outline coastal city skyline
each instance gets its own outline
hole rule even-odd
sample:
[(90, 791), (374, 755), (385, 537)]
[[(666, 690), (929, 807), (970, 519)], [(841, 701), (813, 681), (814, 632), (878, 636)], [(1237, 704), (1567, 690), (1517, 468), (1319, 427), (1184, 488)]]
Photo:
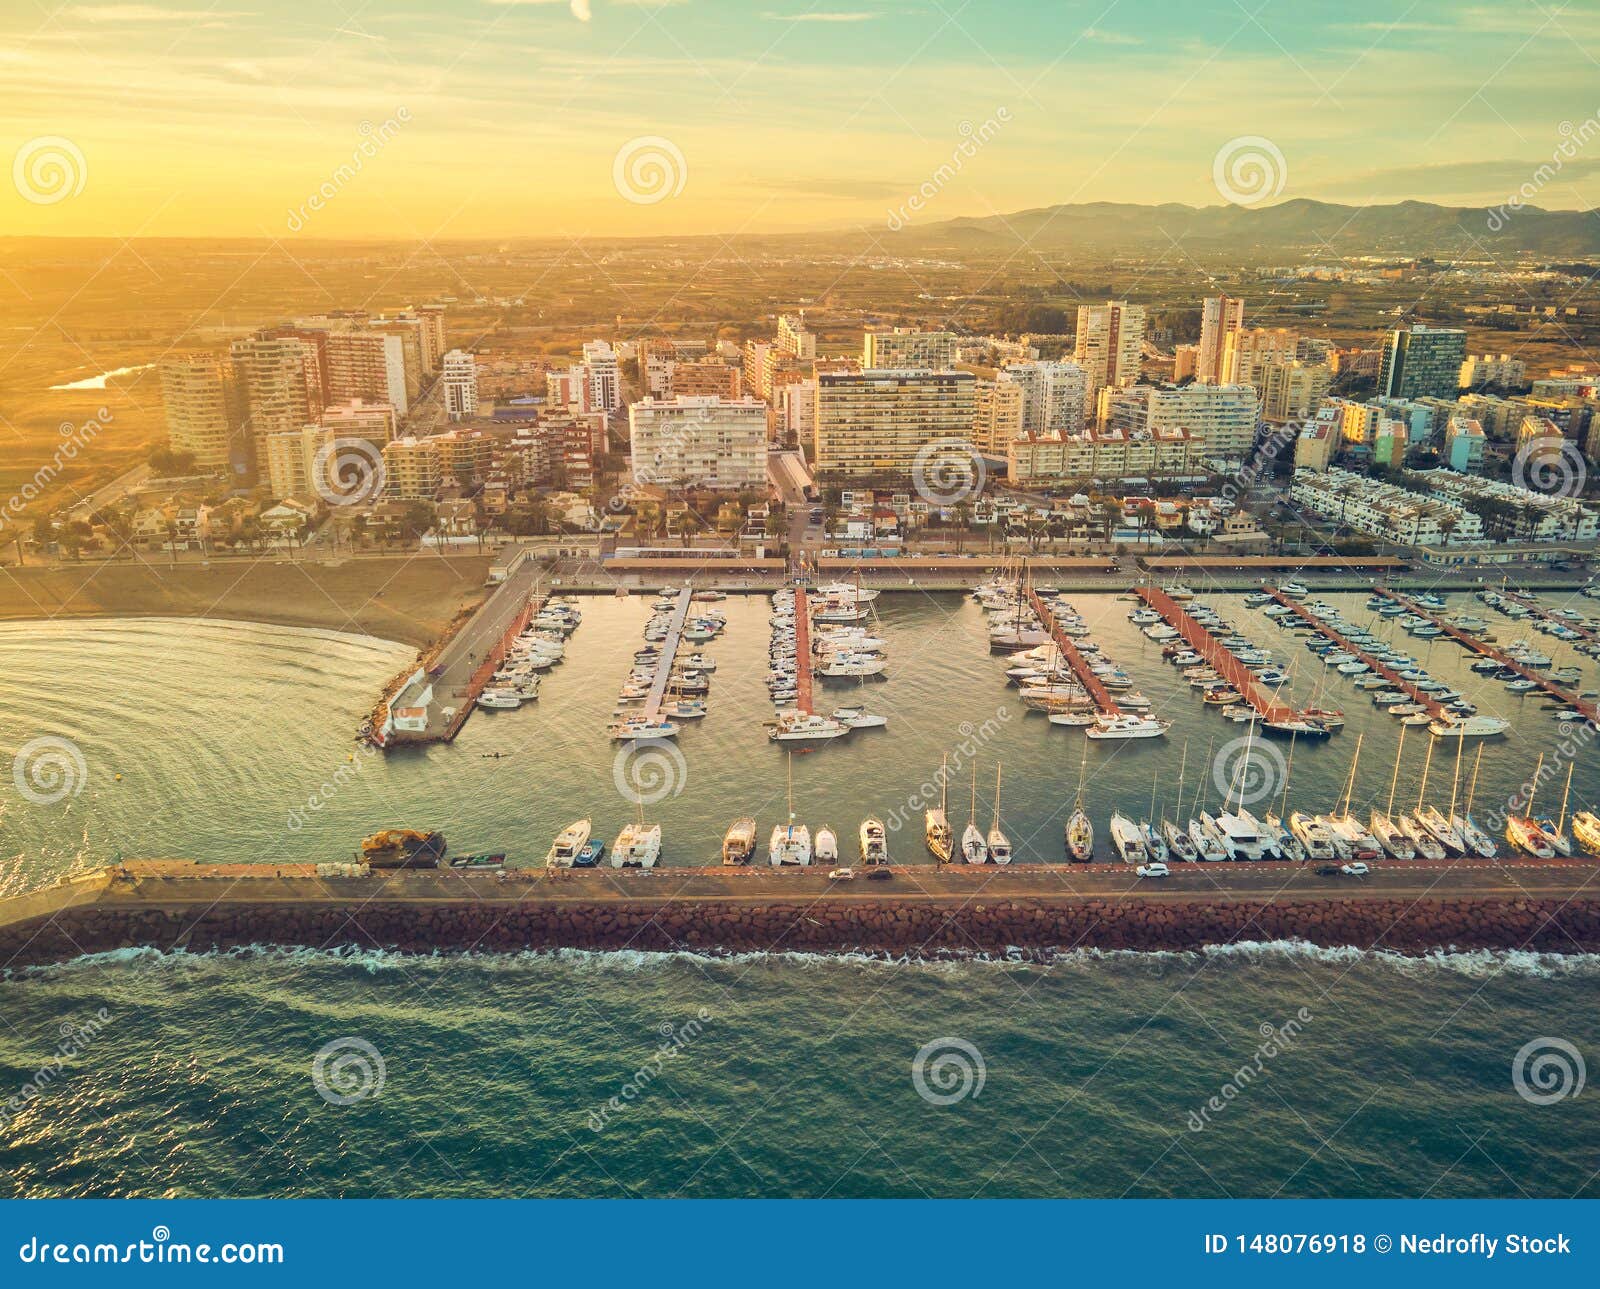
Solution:
[[(271, 13), (178, 4), (72, 4), (0, 18), (0, 59), (15, 90), (0, 113), (24, 193), (0, 193), (0, 234), (115, 237), (478, 238), (731, 234), (880, 225), (896, 211), (911, 225), (1085, 201), (1210, 205), (1237, 199), (1238, 187), (1217, 184), (1216, 163), (1243, 139), (1270, 145), (1270, 184), (1246, 189), (1248, 204), (1296, 197), (1361, 205), (1414, 199), (1495, 208), (1532, 181), (1539, 206), (1585, 209), (1593, 183), (1592, 5), (1354, 5), (1327, 12), (1229, 3), (1143, 6), (1137, 22), (1115, 4), (952, 6), (921, 0), (891, 6), (793, 5), (747, 12), (723, 0), (596, 2), (378, 6), (333, 21), (310, 5), (276, 6)], [(334, 198), (310, 211), (306, 201), (331, 188)]]

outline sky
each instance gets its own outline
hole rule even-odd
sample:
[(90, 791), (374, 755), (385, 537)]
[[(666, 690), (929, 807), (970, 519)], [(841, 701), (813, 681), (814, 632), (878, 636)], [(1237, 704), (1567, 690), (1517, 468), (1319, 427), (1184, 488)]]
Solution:
[(1434, 0), (1146, 0), (212, 0), (88, 3), (6, 0), (0, 15), (0, 158), (10, 158), (10, 184), (0, 184), (0, 234), (421, 239), (732, 234), (876, 224), (891, 227), (1081, 201), (1254, 205), (1297, 198), (1366, 203), (1417, 199), (1494, 207), (1531, 182), (1535, 206), (1592, 209), (1600, 189), (1600, 0), (1512, 0), (1480, 5)]

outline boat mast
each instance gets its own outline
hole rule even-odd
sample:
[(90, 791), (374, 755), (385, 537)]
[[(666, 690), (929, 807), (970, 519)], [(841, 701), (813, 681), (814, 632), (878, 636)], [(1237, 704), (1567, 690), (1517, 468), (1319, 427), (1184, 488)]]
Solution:
[[(1198, 776), (1200, 781), (1198, 787), (1193, 809), (1197, 817), (1200, 812), (1200, 808), (1203, 797), (1205, 775)], [(1207, 762), (1211, 763), (1214, 745), (1214, 738), (1208, 741)]]
[[(1183, 746), (1180, 762), (1180, 775), (1177, 790), (1177, 807), (1181, 818), (1188, 740), (1186, 739)], [(1163, 823), (1166, 818), (1163, 814)]]
[(1422, 809), (1429, 775), (1434, 747), (1434, 740), (1430, 738), (1428, 744), (1424, 768), (1420, 783), (1416, 809), (1419, 814)]
[(996, 782), (996, 794), (994, 804), (994, 814), (993, 831), (999, 832), (1001, 773), (1001, 766), (997, 761)]
[(1395, 795), (1397, 790), (1398, 774), (1404, 744), (1405, 728), (1403, 724), (1400, 729), (1400, 737), (1391, 782), (1391, 786), (1385, 814), (1387, 818), (1392, 819)]
[(1473, 805), (1483, 749), (1481, 743), (1476, 752), (1474, 768), (1469, 787), (1469, 793), (1466, 806), (1466, 817), (1470, 820), (1472, 816)]
[(969, 826), (975, 827), (976, 775), (976, 763), (974, 759), (972, 770), (972, 778), (971, 797), (969, 805)]
[(1285, 774), (1284, 785), (1280, 807), (1279, 817), (1280, 821), (1287, 817), (1287, 803), (1290, 783), (1292, 778), (1292, 767), (1295, 744), (1297, 738), (1298, 730), (1293, 730), (1291, 734), (1290, 745)]
[(948, 826), (947, 803), (948, 775), (947, 771), (948, 763), (947, 752), (942, 759), (941, 782), (941, 800), (940, 813)]
[(1570, 792), (1570, 788), (1575, 762), (1569, 762), (1569, 770), (1564, 791), (1560, 813), (1555, 833), (1558, 838), (1563, 834)]
[(1358, 761), (1364, 734), (1357, 736), (1357, 742), (1353, 754), (1340, 816), (1345, 817), (1349, 816), (1356, 766)]
[(1533, 817), (1535, 795), (1542, 775), (1542, 767), (1545, 754), (1541, 751), (1539, 755), (1535, 773), (1532, 780), (1528, 798), (1523, 811), (1524, 815), (1529, 818)]
[(1457, 755), (1452, 786), (1451, 809), (1449, 819), (1451, 826), (1455, 827), (1455, 816), (1458, 799), (1459, 781), (1464, 739), (1457, 737)]
[(786, 770), (787, 790), (788, 824), (788, 835), (792, 840), (795, 814), (793, 810), (792, 789), (792, 751), (787, 754)]
[(1083, 750), (1080, 765), (1080, 776), (1075, 803), (1075, 810), (1082, 810), (1082, 798), (1086, 774), (1088, 740), (1085, 738), (1083, 742)]

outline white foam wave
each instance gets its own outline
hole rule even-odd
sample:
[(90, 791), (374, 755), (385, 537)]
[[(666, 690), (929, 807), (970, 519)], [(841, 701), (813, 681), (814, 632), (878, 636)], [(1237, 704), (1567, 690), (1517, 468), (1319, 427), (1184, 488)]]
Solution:
[(1198, 968), (1233, 963), (1252, 966), (1297, 960), (1347, 968), (1367, 963), (1413, 977), (1443, 972), (1481, 980), (1496, 976), (1567, 978), (1600, 975), (1600, 954), (1558, 954), (1516, 950), (1447, 948), (1416, 955), (1352, 947), (1324, 947), (1300, 940), (1238, 942), (1183, 951), (1079, 948), (1031, 951), (1012, 950), (1003, 955), (950, 952), (915, 957), (881, 952), (595, 950), (560, 948), (508, 952), (439, 950), (421, 954), (351, 946), (318, 949), (256, 944), (197, 953), (184, 949), (127, 948), (85, 955), (61, 963), (6, 971), (3, 979), (28, 978), (115, 967), (170, 968), (246, 962), (349, 967), (372, 974), (469, 964), (478, 969), (517, 970), (536, 964), (558, 964), (578, 972), (626, 973), (664, 970), (675, 965), (717, 963), (809, 969), (844, 967), (872, 969), (903, 968), (942, 974), (984, 969), (1026, 971), (1093, 971), (1113, 966)]

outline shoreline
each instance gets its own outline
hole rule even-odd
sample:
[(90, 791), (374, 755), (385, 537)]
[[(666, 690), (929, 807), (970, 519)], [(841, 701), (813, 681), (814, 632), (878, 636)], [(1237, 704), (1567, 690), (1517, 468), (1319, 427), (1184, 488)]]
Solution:
[(1308, 865), (1212, 865), (1172, 880), (1144, 883), (1122, 866), (1039, 866), (1028, 872), (891, 869), (893, 882), (834, 882), (817, 870), (513, 871), (506, 874), (407, 869), (361, 877), (318, 877), (315, 866), (213, 865), (139, 860), (0, 901), (0, 965), (5, 971), (64, 962), (88, 954), (134, 949), (205, 952), (268, 946), (320, 950), (338, 946), (422, 954), (459, 951), (515, 952), (561, 949), (720, 954), (761, 952), (935, 958), (956, 953), (1040, 963), (1075, 950), (1185, 952), (1232, 945), (1297, 941), (1320, 947), (1420, 956), (1443, 951), (1501, 950), (1563, 955), (1600, 953), (1600, 860), (1472, 865), (1379, 864), (1362, 883), (1318, 877)]

